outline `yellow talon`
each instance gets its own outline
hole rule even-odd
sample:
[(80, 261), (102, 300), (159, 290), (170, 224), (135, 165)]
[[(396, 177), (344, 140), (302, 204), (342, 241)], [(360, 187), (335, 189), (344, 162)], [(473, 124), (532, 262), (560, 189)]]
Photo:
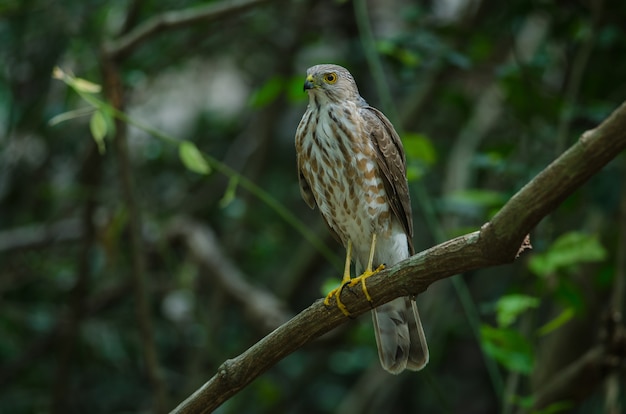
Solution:
[(369, 258), (366, 270), (358, 277), (351, 279), (350, 276), (350, 264), (351, 260), (352, 244), (350, 240), (348, 242), (345, 266), (342, 281), (340, 286), (332, 290), (325, 298), (324, 303), (326, 306), (330, 306), (330, 299), (334, 296), (336, 300), (338, 308), (342, 311), (343, 314), (349, 317), (351, 315), (346, 306), (342, 303), (340, 298), (342, 290), (345, 286), (352, 287), (360, 283), (361, 283), (363, 292), (370, 303), (372, 300), (367, 288), (365, 281), (367, 278), (379, 272), (385, 268), (384, 264), (379, 265), (375, 270), (372, 270), (372, 265), (376, 242), (376, 234), (373, 234), (370, 250)]
[(347, 284), (351, 281), (350, 274), (350, 267), (351, 257), (352, 245), (351, 241), (348, 241), (347, 251), (343, 277), (340, 286), (332, 290), (325, 298), (324, 303), (326, 306), (330, 306), (330, 299), (335, 296), (338, 308), (342, 311), (343, 314), (349, 317), (350, 313), (340, 299), (341, 293), (346, 284)]
[(340, 298), (342, 289), (347, 284), (343, 283), (340, 286), (332, 290), (326, 297), (324, 301), (325, 306), (330, 306), (330, 298), (334, 296), (336, 300), (337, 304), (337, 307), (341, 310), (344, 315), (349, 317), (351, 315), (346, 306), (342, 303)]
[(348, 285), (350, 287), (356, 286), (357, 284), (361, 283), (363, 292), (370, 303), (372, 300), (365, 283), (366, 279), (370, 277), (384, 269), (386, 265), (382, 264), (372, 271), (371, 266), (368, 271), (367, 269), (359, 276), (351, 280)]

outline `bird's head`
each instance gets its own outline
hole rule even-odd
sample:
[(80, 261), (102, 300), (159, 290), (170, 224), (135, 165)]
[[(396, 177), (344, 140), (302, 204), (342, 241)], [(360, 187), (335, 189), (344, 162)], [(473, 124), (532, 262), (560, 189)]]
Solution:
[(308, 92), (311, 101), (321, 103), (328, 101), (335, 103), (345, 102), (346, 100), (363, 101), (359, 94), (358, 89), (353, 77), (348, 70), (340, 66), (332, 64), (322, 64), (311, 67), (307, 70), (307, 74), (304, 85), (304, 91)]

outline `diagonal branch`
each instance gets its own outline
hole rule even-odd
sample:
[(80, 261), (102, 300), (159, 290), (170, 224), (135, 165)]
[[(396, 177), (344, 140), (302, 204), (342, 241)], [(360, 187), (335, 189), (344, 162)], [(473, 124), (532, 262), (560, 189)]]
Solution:
[[(341, 299), (355, 317), (397, 297), (417, 294), (426, 290), (428, 286), (438, 280), (471, 270), (509, 263), (514, 261), (529, 232), (547, 215), (594, 174), (626, 148), (626, 103), (623, 103), (614, 113), (595, 129), (585, 133), (578, 142), (545, 169), (515, 195), (490, 222), (483, 226), (481, 230), (458, 237), (419, 253), (389, 269), (384, 270), (368, 279), (368, 290), (372, 293), (373, 301), (369, 304), (360, 289), (344, 289)], [(279, 361), (307, 343), (349, 320), (335, 306), (327, 307), (319, 300), (265, 337), (238, 357), (227, 360), (218, 370), (217, 374), (177, 407), (172, 413), (209, 413)]]
[(247, 316), (251, 319), (253, 326), (264, 334), (275, 329), (288, 320), (291, 316), (285, 309), (285, 305), (276, 297), (265, 290), (254, 286), (246, 282), (249, 278), (243, 275), (241, 271), (222, 251), (216, 236), (211, 229), (204, 225), (183, 217), (176, 217), (170, 224), (167, 232), (169, 237), (182, 240), (186, 245), (195, 261), (203, 268), (210, 271), (211, 275), (221, 287), (225, 291), (233, 298)]

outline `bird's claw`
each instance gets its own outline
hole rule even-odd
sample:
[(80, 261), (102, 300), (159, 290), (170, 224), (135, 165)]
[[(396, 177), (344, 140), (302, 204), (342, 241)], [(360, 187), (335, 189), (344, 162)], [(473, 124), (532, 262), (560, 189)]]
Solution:
[(385, 269), (385, 265), (381, 263), (376, 269), (372, 270), (371, 268), (366, 270), (360, 275), (350, 280), (347, 287), (352, 287), (357, 285), (357, 284), (361, 283), (362, 287), (362, 291), (365, 293), (366, 298), (369, 302), (373, 301), (369, 293), (365, 282), (367, 278)]
[(346, 317), (352, 317), (346, 306), (341, 301), (341, 293), (345, 287), (353, 287), (360, 283), (367, 300), (371, 303), (372, 299), (366, 285), (366, 279), (384, 269), (386, 265), (382, 264), (373, 270), (370, 268), (357, 277), (343, 281), (341, 285), (329, 292), (324, 301), (324, 306), (330, 306), (330, 301), (333, 296), (337, 302), (337, 306)]
[(338, 307), (345, 316), (350, 317), (351, 315), (346, 306), (342, 303), (340, 298), (343, 288), (351, 282), (347, 281), (341, 284), (341, 285), (334, 289), (330, 292), (328, 294), (324, 300), (324, 306), (330, 306), (330, 299), (334, 296)]

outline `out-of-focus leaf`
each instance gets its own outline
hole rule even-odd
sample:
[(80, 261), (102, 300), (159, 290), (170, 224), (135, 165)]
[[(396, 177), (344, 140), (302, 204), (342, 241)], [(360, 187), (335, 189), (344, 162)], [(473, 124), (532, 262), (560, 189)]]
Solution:
[(85, 107), (74, 110), (68, 111), (57, 115), (51, 118), (48, 122), (48, 126), (54, 126), (65, 121), (88, 115), (93, 113), (94, 109), (91, 107)]
[(467, 53), (470, 58), (473, 62), (481, 62), (487, 60), (493, 51), (494, 41), (492, 38), (483, 34), (477, 34), (473, 35), (469, 43)]
[(387, 55), (398, 60), (400, 62), (407, 67), (416, 67), (421, 63), (421, 58), (419, 54), (414, 51), (396, 44), (391, 41), (387, 40), (377, 42), (376, 48), (380, 54)]
[(574, 316), (575, 312), (574, 308), (568, 307), (563, 310), (560, 314), (550, 321), (545, 324), (537, 330), (537, 334), (541, 336), (546, 335), (554, 331), (562, 326), (567, 322)]
[(532, 408), (536, 400), (536, 399), (533, 395), (528, 396), (512, 395), (511, 397), (511, 401), (517, 406), (524, 408), (528, 410), (528, 409)]
[(537, 276), (544, 277), (553, 274), (558, 270), (576, 265), (582, 263), (597, 262), (604, 260), (607, 254), (606, 251), (595, 236), (579, 232), (570, 232), (562, 235), (552, 244), (546, 252), (533, 255), (529, 262), (529, 269)]
[(341, 281), (341, 279), (337, 278), (327, 278), (322, 284), (321, 289), (321, 293), (325, 296), (340, 285)]
[(184, 165), (190, 170), (199, 174), (209, 174), (211, 170), (209, 165), (194, 143), (189, 141), (182, 141), (179, 145), (179, 156)]
[(437, 160), (437, 152), (430, 139), (426, 135), (415, 133), (405, 133), (403, 137), (403, 145), (407, 158), (412, 159), (416, 159), (427, 165), (433, 165)]
[(424, 169), (417, 165), (413, 164), (408, 164), (406, 173), (408, 182), (412, 182), (418, 180), (422, 178), (424, 174)]
[(304, 80), (304, 76), (294, 76), (287, 82), (286, 89), (287, 97), (290, 102), (295, 103), (306, 101), (308, 99), (308, 95), (304, 92), (303, 88)]
[(101, 90), (101, 86), (99, 85), (84, 79), (75, 77), (73, 75), (66, 73), (61, 69), (58, 66), (53, 69), (53, 78), (58, 79), (63, 81), (74, 89), (79, 92), (92, 93), (99, 93)]
[(564, 412), (572, 410), (575, 405), (573, 401), (560, 401), (553, 403), (543, 409), (532, 411), (532, 414), (555, 414)]
[(541, 302), (538, 298), (526, 295), (516, 294), (502, 296), (496, 303), (497, 320), (500, 327), (505, 328), (513, 324), (518, 316), (525, 311), (532, 308), (537, 308)]
[(509, 370), (525, 374), (531, 373), (534, 365), (534, 357), (532, 348), (530, 344), (518, 331), (505, 328), (495, 328), (488, 325), (481, 325), (481, 338), (483, 349), (488, 354)]
[(577, 314), (584, 314), (587, 303), (585, 297), (585, 295), (580, 286), (568, 278), (564, 277), (559, 279), (557, 288), (555, 292), (555, 297), (567, 307), (572, 307)]
[(72, 85), (77, 91), (89, 93), (99, 93), (101, 90), (101, 86), (84, 79), (80, 78), (72, 78)]
[(262, 406), (270, 406), (280, 400), (282, 394), (282, 390), (276, 382), (264, 378), (260, 378), (256, 387), (255, 388), (256, 400), (260, 402)]
[(503, 193), (491, 190), (475, 189), (468, 189), (468, 190), (456, 192), (447, 197), (448, 202), (459, 205), (468, 205), (485, 208), (496, 207), (500, 207), (507, 201), (508, 197)]
[(90, 129), (93, 137), (98, 147), (98, 149), (101, 154), (105, 152), (105, 143), (104, 139), (107, 133), (107, 122), (101, 110), (97, 110), (92, 116), (90, 122)]
[(250, 105), (254, 108), (260, 108), (265, 106), (274, 101), (285, 88), (285, 80), (281, 77), (273, 77), (268, 80), (258, 89), (251, 95), (250, 100)]

